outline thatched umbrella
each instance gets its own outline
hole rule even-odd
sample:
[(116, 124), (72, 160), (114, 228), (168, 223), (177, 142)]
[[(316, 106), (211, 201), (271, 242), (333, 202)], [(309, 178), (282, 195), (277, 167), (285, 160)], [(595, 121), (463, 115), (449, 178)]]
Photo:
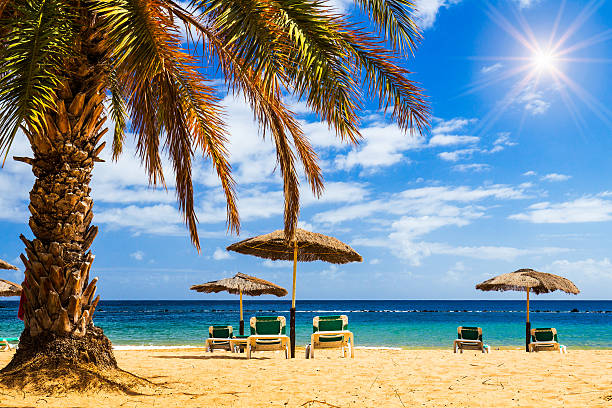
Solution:
[(286, 240), (284, 231), (278, 230), (271, 233), (249, 238), (226, 247), (227, 250), (274, 260), (293, 260), (293, 274), (292, 303), (290, 311), (290, 325), (291, 357), (295, 358), (295, 302), (297, 261), (306, 262), (319, 260), (337, 264), (343, 264), (351, 262), (362, 262), (362, 257), (348, 245), (333, 237), (296, 228), (294, 239), (290, 241)]
[(0, 260), (0, 269), (14, 270), (18, 270), (18, 268), (1, 259)]
[(506, 291), (510, 290), (517, 291), (526, 291), (527, 295), (526, 310), (526, 351), (529, 351), (530, 335), (531, 327), (529, 317), (529, 293), (533, 292), (536, 294), (554, 292), (552, 291), (561, 290), (567, 293), (576, 294), (580, 292), (573, 282), (565, 278), (549, 273), (540, 272), (530, 269), (520, 269), (514, 272), (503, 274), (487, 280), (477, 285), (476, 289), (487, 291)]
[(4, 297), (19, 296), (21, 295), (22, 289), (21, 285), (4, 279), (0, 279), (0, 296)]
[(240, 335), (244, 335), (243, 305), (242, 298), (243, 294), (251, 296), (259, 296), (265, 294), (272, 294), (281, 297), (287, 295), (287, 290), (268, 281), (238, 272), (233, 278), (227, 278), (198, 285), (194, 285), (189, 288), (193, 290), (206, 293), (216, 293), (226, 291), (232, 294), (240, 294), (240, 322), (239, 331)]

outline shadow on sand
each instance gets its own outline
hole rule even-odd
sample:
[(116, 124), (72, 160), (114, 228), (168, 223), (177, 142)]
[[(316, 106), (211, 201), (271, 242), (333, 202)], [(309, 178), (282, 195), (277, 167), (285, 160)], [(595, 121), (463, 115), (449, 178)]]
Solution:
[[(185, 359), (190, 360), (188, 359), (209, 360), (207, 359), (213, 360), (218, 359), (241, 360), (247, 360), (245, 355), (238, 356), (226, 355), (181, 355), (177, 356), (171, 355), (162, 355), (160, 356), (153, 356), (154, 358), (171, 359)], [(268, 357), (252, 356), (251, 359), (260, 360), (266, 360), (270, 358)]]

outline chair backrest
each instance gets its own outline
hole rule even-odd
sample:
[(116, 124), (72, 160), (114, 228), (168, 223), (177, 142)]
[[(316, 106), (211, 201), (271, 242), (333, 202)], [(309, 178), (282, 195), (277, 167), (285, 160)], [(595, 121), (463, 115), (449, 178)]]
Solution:
[(348, 317), (345, 315), (331, 315), (329, 316), (315, 316), (313, 319), (313, 333), (320, 331), (337, 331), (348, 330)]
[(531, 330), (531, 336), (533, 342), (540, 341), (552, 341), (557, 342), (558, 340), (557, 336), (557, 332), (555, 328), (535, 328)]
[(213, 325), (209, 326), (209, 337), (212, 338), (232, 338), (233, 336), (233, 327), (230, 325)]
[(254, 316), (250, 318), (250, 329), (251, 335), (284, 335), (285, 333), (286, 320), (284, 316)]
[(457, 330), (458, 334), (458, 339), (471, 340), (477, 340), (482, 341), (482, 329), (479, 327), (458, 326)]

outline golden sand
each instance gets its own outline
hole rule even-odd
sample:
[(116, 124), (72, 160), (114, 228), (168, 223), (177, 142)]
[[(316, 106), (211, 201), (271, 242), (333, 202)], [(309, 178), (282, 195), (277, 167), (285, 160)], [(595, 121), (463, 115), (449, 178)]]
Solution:
[[(0, 406), (29, 407), (303, 407), (311, 408), (352, 407), (599, 407), (612, 408), (612, 350), (570, 350), (564, 355), (552, 352), (528, 353), (517, 350), (493, 350), (489, 355), (470, 351), (455, 355), (450, 348), (446, 350), (356, 350), (354, 359), (341, 358), (339, 350), (317, 351), (316, 360), (306, 360), (302, 349), (295, 360), (286, 360), (281, 352), (258, 352), (252, 360), (246, 360), (243, 354), (233, 354), (222, 351), (207, 353), (201, 349), (115, 351), (120, 367), (149, 380), (156, 385), (138, 395), (104, 393), (58, 397), (31, 395), (0, 389)], [(13, 353), (0, 353), (0, 364), (6, 364)]]

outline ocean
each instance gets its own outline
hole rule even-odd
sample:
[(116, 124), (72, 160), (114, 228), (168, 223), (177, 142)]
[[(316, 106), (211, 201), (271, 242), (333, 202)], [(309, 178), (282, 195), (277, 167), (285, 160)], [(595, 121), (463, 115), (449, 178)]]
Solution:
[[(298, 346), (308, 344), (312, 330), (312, 318), (317, 315), (346, 314), (349, 319), (349, 329), (354, 332), (356, 346), (416, 348), (450, 348), (458, 325), (482, 327), (484, 340), (493, 349), (499, 347), (524, 348), (525, 314), (525, 301), (515, 300), (297, 300), (296, 329)], [(231, 324), (238, 334), (239, 318), (239, 304), (237, 299), (220, 301), (101, 301), (95, 313), (94, 323), (103, 329), (114, 345), (120, 348), (138, 348), (150, 346), (203, 346), (210, 324)], [(530, 317), (533, 327), (555, 327), (559, 335), (559, 341), (570, 348), (589, 349), (612, 349), (612, 301), (558, 301), (532, 300)], [(252, 300), (244, 301), (245, 330), (248, 334), (249, 318), (255, 315), (284, 315), (289, 325), (289, 300)], [(18, 301), (0, 301), (0, 336), (18, 337), (24, 325), (17, 317)]]

